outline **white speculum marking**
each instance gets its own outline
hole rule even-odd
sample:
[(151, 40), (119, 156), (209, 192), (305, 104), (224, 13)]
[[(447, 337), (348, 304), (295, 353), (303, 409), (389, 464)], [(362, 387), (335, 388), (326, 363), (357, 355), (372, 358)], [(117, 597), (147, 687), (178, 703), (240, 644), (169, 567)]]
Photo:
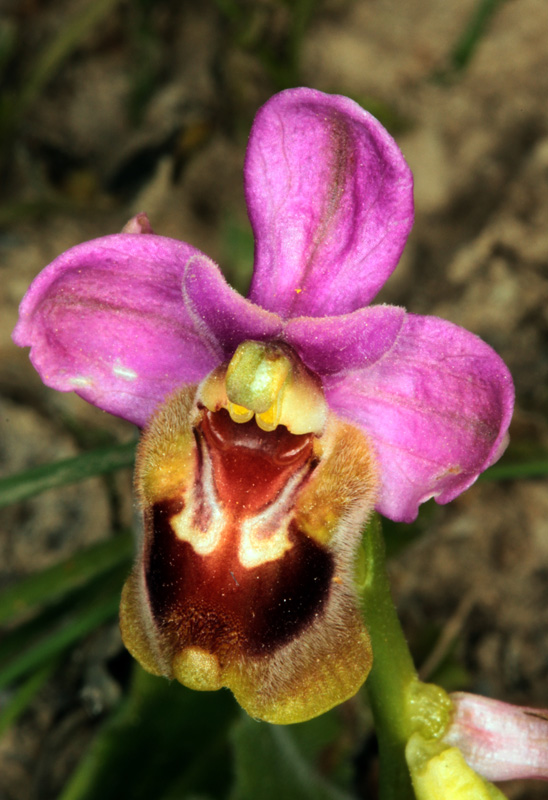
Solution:
[[(176, 535), (180, 540), (189, 542), (197, 554), (201, 556), (207, 556), (214, 552), (218, 546), (221, 539), (221, 535), (226, 525), (226, 517), (217, 499), (213, 479), (213, 473), (211, 461), (206, 451), (203, 456), (202, 473), (202, 497), (198, 498), (195, 485), (191, 488), (185, 501), (185, 508), (177, 515), (171, 519), (171, 525)], [(196, 528), (196, 519), (199, 515), (208, 522), (205, 530)], [(197, 507), (200, 500), (205, 507), (201, 516)]]
[(255, 568), (265, 563), (277, 560), (283, 556), (285, 552), (293, 547), (289, 540), (287, 526), (285, 522), (279, 527), (273, 530), (268, 528), (263, 522), (261, 514), (242, 522), (241, 527), (241, 533), (238, 551), (238, 559), (241, 565), (247, 569)]
[[(196, 553), (201, 556), (211, 555), (220, 545), (224, 530), (228, 533), (231, 523), (230, 515), (226, 513), (218, 499), (214, 484), (212, 465), (209, 456), (204, 448), (201, 478), (201, 498), (194, 487), (190, 489), (185, 500), (185, 508), (171, 519), (171, 526), (179, 540), (189, 542)], [(302, 472), (298, 471), (288, 482), (274, 503), (258, 514), (244, 519), (239, 523), (238, 562), (246, 569), (253, 569), (265, 563), (279, 559), (294, 545), (289, 541), (287, 511), (295, 490), (302, 479)], [(197, 528), (196, 519), (201, 517), (206, 523), (205, 529)], [(204, 507), (201, 514), (197, 506), (200, 502)]]
[(132, 369), (128, 367), (123, 366), (118, 360), (112, 367), (112, 371), (114, 375), (123, 379), (130, 382), (135, 380), (138, 378), (138, 374)]
[(189, 542), (196, 553), (201, 556), (208, 556), (216, 550), (220, 542), (222, 533), (226, 525), (225, 517), (221, 510), (215, 506), (211, 509), (213, 513), (209, 519), (206, 530), (197, 529), (195, 522), (195, 504), (194, 499), (191, 495), (189, 504), (179, 513), (171, 519), (171, 525), (178, 539)]
[(293, 546), (288, 537), (288, 516), (287, 512), (294, 492), (302, 478), (302, 474), (299, 470), (287, 483), (275, 502), (260, 513), (243, 521), (241, 525), (241, 534), (238, 551), (238, 560), (244, 568), (251, 569), (265, 563), (279, 559), (288, 550)]

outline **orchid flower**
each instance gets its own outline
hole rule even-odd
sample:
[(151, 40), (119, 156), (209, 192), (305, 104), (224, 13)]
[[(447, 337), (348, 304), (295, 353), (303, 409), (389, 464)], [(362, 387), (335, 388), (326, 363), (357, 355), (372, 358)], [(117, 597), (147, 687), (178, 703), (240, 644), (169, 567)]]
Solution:
[(372, 661), (369, 637), (361, 615), (354, 574), (361, 529), (374, 508), (393, 520), (413, 521), (420, 503), (432, 497), (445, 504), (467, 488), (504, 450), (513, 403), (513, 382), (502, 360), (480, 338), (442, 319), (409, 314), (401, 307), (369, 304), (396, 266), (413, 222), (412, 175), (394, 140), (373, 117), (348, 98), (294, 88), (277, 94), (258, 111), (250, 135), (244, 170), (246, 200), (255, 239), (254, 273), (247, 300), (228, 286), (217, 266), (191, 245), (153, 234), (145, 215), (134, 218), (122, 233), (83, 243), (62, 254), (36, 278), (22, 302), (14, 341), (31, 349), (31, 360), (47, 385), (61, 391), (73, 391), (91, 403), (144, 429), (136, 461), (136, 492), (144, 522), (136, 562), (123, 594), (121, 620), (124, 643), (147, 670), (204, 690), (228, 686), (250, 715), (281, 724), (312, 718), (354, 694), (366, 678)]

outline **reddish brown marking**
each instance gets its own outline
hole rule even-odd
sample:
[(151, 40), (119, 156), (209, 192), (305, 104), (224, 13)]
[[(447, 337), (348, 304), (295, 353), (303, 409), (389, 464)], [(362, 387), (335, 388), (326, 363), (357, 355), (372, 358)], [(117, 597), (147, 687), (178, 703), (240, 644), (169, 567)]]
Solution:
[(294, 546), (279, 559), (252, 569), (242, 568), (237, 557), (237, 530), (232, 530), (220, 549), (206, 557), (197, 555), (190, 544), (177, 539), (170, 525), (172, 510), (169, 503), (154, 506), (149, 522), (153, 527), (153, 539), (147, 572), (147, 583), (154, 616), (177, 649), (195, 645), (217, 654), (223, 663), (239, 651), (249, 656), (270, 653), (296, 636), (312, 622), (316, 614), (320, 613), (327, 598), (333, 570), (333, 558), (326, 550), (295, 529), (290, 531), (290, 539)]
[(273, 503), (289, 479), (310, 460), (312, 453), (312, 434), (294, 436), (283, 425), (271, 432), (261, 431), (253, 419), (246, 423), (234, 423), (224, 409), (212, 414), (206, 411), (200, 426), (212, 461), (215, 482), (220, 502), (239, 517), (253, 515)]
[(254, 655), (270, 653), (296, 636), (320, 613), (327, 599), (334, 568), (331, 554), (291, 524), (289, 530), (290, 549), (279, 558), (251, 569), (241, 566), (238, 556), (241, 520), (274, 502), (290, 477), (301, 471), (303, 482), (314, 468), (311, 436), (294, 436), (282, 427), (271, 433), (260, 431), (254, 421), (244, 424), (233, 423), (225, 411), (213, 414), (206, 413), (200, 427), (214, 471), (214, 477), (220, 501), (229, 512), (221, 542), (214, 552), (206, 556), (198, 555), (190, 543), (179, 539), (171, 528), (171, 519), (182, 510), (182, 501), (174, 498), (154, 505), (145, 515), (149, 546), (146, 558), (146, 579), (154, 617), (175, 649), (193, 645), (217, 654), (223, 664), (239, 653)]

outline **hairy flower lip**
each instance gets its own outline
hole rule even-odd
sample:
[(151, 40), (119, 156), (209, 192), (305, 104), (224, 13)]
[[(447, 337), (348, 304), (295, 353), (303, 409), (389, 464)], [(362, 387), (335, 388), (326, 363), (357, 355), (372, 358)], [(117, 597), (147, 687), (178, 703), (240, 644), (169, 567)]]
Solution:
[(360, 541), (361, 523), (373, 507), (376, 485), (374, 462), (368, 443), (358, 431), (331, 416), (323, 436), (291, 434), (283, 425), (273, 432), (263, 432), (254, 422), (234, 423), (224, 409), (212, 412), (196, 404), (196, 388), (188, 387), (170, 398), (153, 418), (140, 443), (135, 485), (145, 519), (140, 555), (122, 596), (121, 623), (125, 645), (150, 671), (178, 679), (192, 688), (214, 689), (227, 685), (250, 714), (277, 723), (302, 721), (327, 710), (357, 692), (372, 665), (369, 641), (358, 607), (353, 580), (354, 555)]

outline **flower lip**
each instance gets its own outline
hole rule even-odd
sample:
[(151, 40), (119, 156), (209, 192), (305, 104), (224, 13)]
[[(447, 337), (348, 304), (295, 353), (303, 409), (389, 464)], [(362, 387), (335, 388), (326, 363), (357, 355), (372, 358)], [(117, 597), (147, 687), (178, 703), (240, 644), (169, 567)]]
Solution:
[(277, 723), (296, 722), (315, 716), (355, 693), (367, 675), (371, 660), (368, 636), (359, 612), (353, 580), (354, 554), (360, 539), (361, 522), (369, 514), (374, 501), (375, 479), (374, 462), (365, 436), (331, 416), (323, 434), (294, 435), (283, 425), (267, 433), (252, 420), (236, 424), (224, 408), (212, 411), (200, 406), (195, 388), (187, 387), (171, 397), (152, 419), (140, 444), (135, 483), (144, 515), (144, 534), (135, 568), (124, 591), (121, 614), (123, 638), (130, 651), (151, 671), (173, 677), (194, 688), (215, 689), (227, 685), (250, 714)]
[[(210, 557), (199, 555), (191, 544), (173, 536), (173, 512), (169, 505), (160, 504), (153, 509), (152, 525), (156, 534), (149, 564), (149, 596), (155, 618), (170, 621), (172, 625), (163, 624), (163, 631), (176, 651), (183, 652), (190, 645), (216, 655), (225, 668), (242, 656), (253, 657), (271, 654), (298, 636), (322, 610), (327, 598), (334, 568), (332, 556), (308, 537), (299, 537), (290, 530), (288, 546), (278, 551), (277, 557), (243, 569), (239, 550), (229, 538)], [(197, 624), (198, 609), (202, 622)], [(216, 563), (223, 563), (223, 569), (216, 567)]]

